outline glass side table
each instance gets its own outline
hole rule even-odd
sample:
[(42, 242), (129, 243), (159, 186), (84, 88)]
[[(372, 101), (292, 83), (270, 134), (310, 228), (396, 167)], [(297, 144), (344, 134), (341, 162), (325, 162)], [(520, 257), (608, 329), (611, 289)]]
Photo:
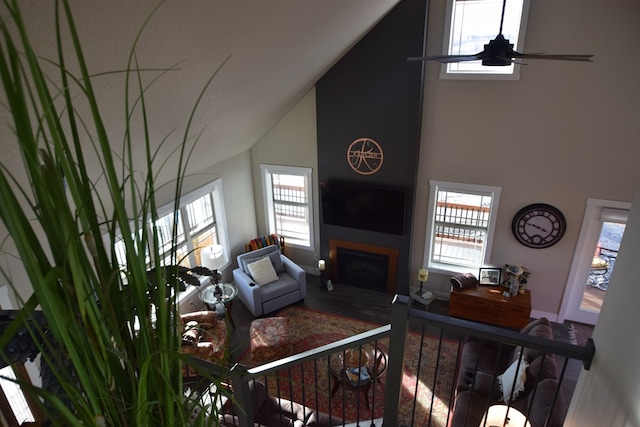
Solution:
[[(205, 287), (200, 293), (200, 300), (206, 305), (209, 310), (216, 311), (216, 305), (219, 301), (224, 305), (225, 311), (224, 315), (234, 330), (235, 328), (235, 324), (232, 318), (231, 313), (233, 300), (237, 297), (238, 291), (237, 287), (231, 283), (220, 283), (218, 284), (211, 284)], [(216, 295), (216, 287), (220, 288), (222, 295)]]

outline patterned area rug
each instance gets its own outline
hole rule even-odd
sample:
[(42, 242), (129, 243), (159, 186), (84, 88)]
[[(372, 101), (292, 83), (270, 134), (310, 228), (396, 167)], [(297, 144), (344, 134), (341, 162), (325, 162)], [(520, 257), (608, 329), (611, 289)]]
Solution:
[[(449, 412), (449, 401), (455, 375), (455, 363), (459, 343), (443, 340), (440, 350), (440, 360), (437, 366), (437, 381), (434, 381), (439, 343), (438, 339), (425, 336), (423, 343), (419, 334), (409, 333), (405, 350), (405, 365), (402, 383), (403, 387), (400, 404), (399, 422), (405, 425), (421, 425), (446, 426), (447, 417)], [(283, 397), (343, 418), (348, 422), (382, 417), (383, 413), (386, 373), (382, 375), (379, 382), (369, 390), (369, 398), (373, 412), (365, 408), (364, 394), (360, 390), (340, 387), (333, 397), (330, 397), (334, 382), (325, 363), (317, 362), (317, 373), (312, 362), (278, 374), (279, 380), (270, 377), (267, 381), (271, 396), (279, 393)], [(373, 323), (293, 306), (282, 310), (276, 315), (288, 318), (294, 351), (301, 352), (381, 326)], [(255, 366), (249, 350), (240, 358), (240, 363), (249, 367)], [(388, 338), (378, 343), (380, 349), (388, 353)], [(421, 358), (419, 379), (416, 375), (419, 358)], [(430, 392), (435, 385), (436, 394)], [(414, 395), (416, 398), (414, 412)], [(358, 408), (361, 414), (358, 419)]]

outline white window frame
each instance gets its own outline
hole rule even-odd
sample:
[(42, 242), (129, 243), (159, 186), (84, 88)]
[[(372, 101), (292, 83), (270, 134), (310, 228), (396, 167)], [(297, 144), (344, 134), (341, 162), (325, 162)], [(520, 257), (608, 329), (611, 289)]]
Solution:
[(574, 253), (565, 291), (559, 312), (558, 321), (563, 322), (569, 320), (587, 324), (596, 324), (600, 312), (583, 311), (580, 307), (592, 262), (594, 257), (594, 251), (598, 242), (604, 222), (617, 222), (626, 224), (632, 204), (627, 202), (588, 198), (580, 232)]
[(302, 176), (305, 178), (305, 189), (307, 196), (307, 201), (306, 206), (308, 214), (308, 226), (309, 246), (302, 245), (291, 239), (287, 239), (287, 235), (284, 234), (286, 246), (292, 246), (307, 250), (315, 250), (314, 231), (314, 213), (312, 183), (312, 169), (307, 167), (284, 166), (280, 165), (260, 164), (263, 188), (265, 216), (269, 234), (275, 233), (280, 234), (277, 229), (272, 187), (270, 178), (272, 174), (282, 174)]
[[(186, 206), (192, 202), (208, 194), (212, 194), (213, 200), (213, 208), (214, 222), (219, 242), (223, 246), (224, 252), (224, 264), (221, 269), (228, 267), (230, 263), (228, 234), (226, 232), (227, 228), (222, 188), (222, 179), (218, 178), (212, 182), (189, 193), (181, 197), (178, 205), (180, 210), (181, 220), (189, 259), (189, 263), (192, 267), (196, 265), (192, 237), (189, 232), (188, 216), (186, 212)], [(158, 217), (161, 218), (174, 212), (175, 207), (175, 203), (169, 203), (157, 209)]]
[[(517, 64), (510, 66), (480, 66), (473, 70), (452, 70), (450, 64), (443, 63), (441, 66), (440, 79), (447, 80), (520, 80), (520, 69), (521, 65)], [(524, 47), (525, 35), (529, 9), (530, 0), (523, 0), (519, 28), (517, 35), (508, 34), (508, 31), (503, 30), (504, 36), (514, 44), (514, 49), (519, 52), (523, 51)], [(447, 0), (446, 9), (445, 25), (443, 41), (443, 54), (449, 54), (450, 42), (452, 38), (454, 2), (459, 1), (484, 1), (482, 0)], [(498, 16), (498, 23), (485, 42), (487, 43), (498, 35), (499, 29), (500, 16)], [(482, 50), (482, 46), (475, 52), (467, 52), (463, 53), (475, 54)], [(506, 5), (508, 9), (511, 3), (507, 1)], [(502, 5), (502, 0), (490, 0), (497, 1)], [(505, 21), (508, 15), (505, 12)]]
[[(179, 208), (182, 209), (190, 203), (208, 194), (212, 193), (213, 199), (214, 220), (219, 243), (223, 246), (224, 265), (219, 270), (223, 270), (229, 267), (231, 263), (229, 242), (227, 230), (227, 222), (225, 212), (222, 179), (218, 178), (212, 182), (182, 196), (178, 204)], [(198, 291), (196, 287), (187, 284), (187, 290), (179, 293), (178, 302), (190, 300), (191, 296)], [(175, 210), (176, 203), (169, 203), (158, 208), (157, 213), (159, 218), (169, 214)], [(190, 265), (195, 266), (195, 256), (190, 249)], [(103, 236), (106, 245), (111, 244), (108, 234)], [(200, 277), (201, 284), (204, 284), (210, 279), (207, 277)], [(187, 239), (187, 244), (192, 250), (192, 241), (189, 235)], [(148, 259), (149, 264), (153, 261), (150, 257)], [(151, 223), (144, 226), (150, 227)], [(120, 237), (116, 235), (116, 240)]]
[[(430, 180), (430, 189), (427, 227), (425, 241), (425, 247), (423, 265), (431, 271), (440, 273), (453, 275), (463, 273), (471, 273), (477, 276), (479, 267), (490, 266), (490, 260), (501, 191), (502, 187)], [(439, 262), (432, 260), (434, 242), (435, 222), (435, 217), (438, 193), (440, 191), (448, 191), (466, 193), (477, 195), (490, 195), (492, 199), (487, 228), (483, 254), (479, 265), (475, 266), (470, 266)]]

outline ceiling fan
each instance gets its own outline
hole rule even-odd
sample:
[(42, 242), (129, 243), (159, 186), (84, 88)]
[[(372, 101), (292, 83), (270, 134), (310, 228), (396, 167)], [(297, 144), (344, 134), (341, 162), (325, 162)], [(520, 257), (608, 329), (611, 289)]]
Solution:
[(481, 60), (483, 66), (507, 66), (518, 63), (522, 64), (522, 59), (539, 59), (568, 61), (591, 62), (594, 55), (570, 54), (561, 55), (557, 54), (547, 54), (537, 53), (531, 54), (518, 52), (514, 50), (514, 45), (507, 40), (502, 34), (506, 4), (506, 0), (503, 0), (502, 11), (499, 34), (487, 44), (484, 45), (484, 49), (480, 52), (475, 54), (440, 55), (421, 57), (409, 57), (408, 61), (425, 61), (434, 60), (443, 63), (450, 63)]

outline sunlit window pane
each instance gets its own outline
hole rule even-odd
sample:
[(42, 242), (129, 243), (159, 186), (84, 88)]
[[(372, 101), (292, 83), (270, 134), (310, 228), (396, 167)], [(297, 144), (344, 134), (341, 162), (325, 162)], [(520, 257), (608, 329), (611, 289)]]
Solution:
[(263, 166), (264, 179), (267, 186), (266, 191), (270, 232), (284, 236), (287, 243), (310, 248), (311, 244), (310, 190), (309, 171), (305, 168), (289, 168), (282, 172), (278, 166), (268, 167)]
[(0, 369), (0, 385), (7, 399), (17, 421), (19, 425), (25, 422), (35, 422), (35, 418), (30, 408), (23, 392), (18, 384), (13, 381), (16, 380), (16, 375), (11, 366), (8, 366)]
[[(486, 44), (499, 35), (503, 4), (503, 0), (450, 0), (453, 1), (449, 35), (449, 43), (447, 53), (453, 55), (464, 54), (475, 54), (481, 52)], [(510, 0), (506, 3), (502, 33), (514, 46), (518, 46), (524, 0)], [(479, 61), (466, 61), (447, 64), (447, 73), (473, 73), (496, 74), (513, 74), (515, 65), (507, 66), (485, 66)]]
[(476, 269), (484, 265), (493, 232), (492, 216), (495, 212), (495, 206), (499, 197), (499, 188), (473, 185), (441, 182), (431, 184), (434, 196), (432, 200), (429, 243), (429, 265), (439, 265), (442, 269), (447, 264), (454, 271), (459, 267)]
[(192, 235), (214, 223), (214, 216), (213, 207), (210, 194), (208, 194), (185, 206), (185, 207), (189, 221), (190, 228), (190, 232)]
[(211, 228), (192, 238), (192, 241), (194, 249), (195, 265), (203, 265), (201, 255), (202, 249), (220, 243), (218, 237), (216, 228)]
[[(173, 213), (164, 216), (156, 221), (156, 228), (160, 242), (162, 252), (165, 253), (169, 252), (173, 246), (181, 243), (185, 241), (184, 228), (181, 218), (180, 212), (178, 210), (177, 215)], [(174, 239), (174, 221), (178, 221), (175, 228), (176, 235)]]

